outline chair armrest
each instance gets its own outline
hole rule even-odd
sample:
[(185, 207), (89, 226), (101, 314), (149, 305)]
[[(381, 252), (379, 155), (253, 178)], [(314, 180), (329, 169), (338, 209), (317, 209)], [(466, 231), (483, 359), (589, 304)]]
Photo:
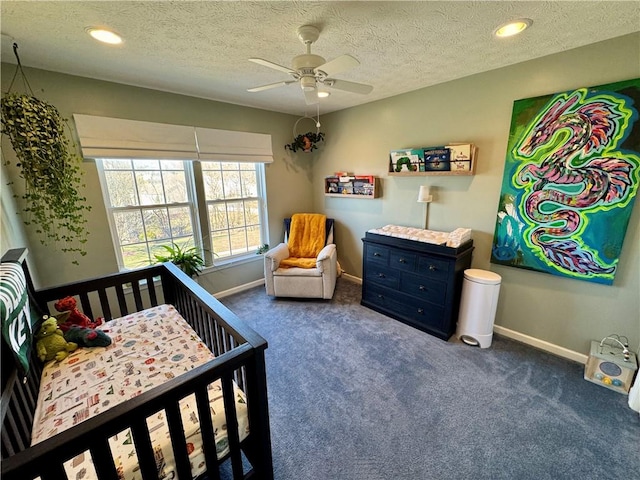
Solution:
[(324, 247), (319, 253), (316, 259), (316, 267), (322, 271), (326, 270), (324, 264), (327, 261), (336, 261), (337, 259), (336, 247), (335, 244), (329, 244)]
[(281, 243), (275, 247), (264, 254), (265, 262), (265, 267), (270, 271), (274, 271), (278, 269), (281, 261), (289, 257), (289, 252), (288, 247), (286, 243)]

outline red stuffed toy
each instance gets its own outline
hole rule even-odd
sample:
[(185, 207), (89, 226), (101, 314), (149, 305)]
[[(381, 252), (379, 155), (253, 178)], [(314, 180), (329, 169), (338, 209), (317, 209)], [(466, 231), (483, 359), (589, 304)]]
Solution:
[(103, 319), (99, 318), (94, 322), (83, 313), (76, 308), (77, 303), (74, 297), (69, 296), (57, 301), (54, 305), (55, 309), (60, 312), (69, 312), (69, 315), (65, 318), (63, 323), (59, 323), (59, 328), (64, 332), (68, 331), (72, 325), (76, 325), (78, 326), (92, 329), (103, 323)]

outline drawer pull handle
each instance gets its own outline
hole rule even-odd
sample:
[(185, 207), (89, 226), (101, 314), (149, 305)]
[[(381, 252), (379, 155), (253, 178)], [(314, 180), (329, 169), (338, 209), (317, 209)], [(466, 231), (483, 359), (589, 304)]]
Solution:
[(375, 253), (374, 251), (373, 256), (378, 257), (382, 256), (381, 255), (380, 253), (376, 252)]
[(429, 270), (431, 271), (435, 271), (437, 269), (435, 265), (429, 265)]
[(378, 294), (378, 298), (380, 299), (384, 299), (384, 296), (382, 294)]
[(399, 261), (400, 263), (405, 264), (408, 262), (403, 258), (400, 258)]
[(422, 308), (418, 308), (417, 312), (420, 314), (423, 314), (424, 313), (424, 309)]
[(381, 273), (379, 273), (378, 276), (380, 278), (385, 278), (385, 274)]
[(426, 287), (424, 285), (420, 285), (419, 288), (420, 291), (426, 291)]

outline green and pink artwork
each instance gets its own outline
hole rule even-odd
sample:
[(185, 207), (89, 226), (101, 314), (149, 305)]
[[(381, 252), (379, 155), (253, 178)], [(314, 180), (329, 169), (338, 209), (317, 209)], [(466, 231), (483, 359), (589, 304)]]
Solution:
[(584, 88), (556, 94), (514, 101), (506, 161), (490, 262), (603, 284), (612, 284), (618, 267), (620, 253), (640, 181), (640, 78), (596, 87)]

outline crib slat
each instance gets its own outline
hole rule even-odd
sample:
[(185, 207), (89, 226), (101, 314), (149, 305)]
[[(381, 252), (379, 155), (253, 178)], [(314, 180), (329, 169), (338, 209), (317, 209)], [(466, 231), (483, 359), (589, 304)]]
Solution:
[(94, 319), (91, 307), (89, 298), (87, 293), (83, 292), (79, 294), (80, 299), (83, 313), (91, 319), (93, 320)]
[(140, 311), (144, 309), (143, 307), (140, 289), (139, 282), (137, 281), (133, 281), (132, 284), (132, 290), (134, 298), (136, 309), (136, 311)]
[(151, 305), (152, 307), (158, 305), (158, 303), (154, 280), (152, 275), (146, 277), (147, 286), (149, 294)]
[(2, 459), (13, 455), (17, 452), (14, 447), (15, 445), (14, 438), (15, 440), (15, 435), (10, 435), (7, 431), (7, 427), (5, 424), (1, 430), (0, 429), (0, 434), (2, 438)]
[(243, 479), (243, 471), (239, 438), (238, 433), (238, 426), (235, 401), (235, 398), (231, 373), (222, 376), (222, 380), (223, 396), (227, 426), (227, 433), (231, 455), (232, 470), (234, 479)]
[(103, 318), (107, 321), (112, 319), (111, 311), (106, 291), (107, 290), (101, 287), (98, 291)]
[(146, 421), (146, 418), (139, 418), (132, 422), (131, 429), (135, 445), (135, 448), (142, 476), (145, 480), (150, 479), (156, 479), (158, 475), (156, 463), (150, 435)]
[(41, 480), (64, 480), (68, 479), (64, 467), (63, 463), (54, 462), (50, 464), (42, 471), (41, 476)]
[(91, 445), (90, 451), (96, 473), (98, 473), (100, 480), (118, 480), (118, 475), (107, 437), (99, 438)]
[(120, 316), (123, 316), (128, 315), (128, 310), (124, 293), (122, 284), (119, 284), (115, 286), (120, 312)]
[(178, 478), (192, 478), (191, 470), (186, 443), (186, 439), (184, 433), (184, 429), (178, 401), (177, 400), (165, 406), (166, 417), (175, 461)]
[(220, 480), (220, 477), (217, 458), (216, 445), (208, 394), (208, 386), (206, 385), (197, 389), (195, 393), (199, 420), (201, 432), (201, 436), (207, 469), (207, 474), (211, 480)]

